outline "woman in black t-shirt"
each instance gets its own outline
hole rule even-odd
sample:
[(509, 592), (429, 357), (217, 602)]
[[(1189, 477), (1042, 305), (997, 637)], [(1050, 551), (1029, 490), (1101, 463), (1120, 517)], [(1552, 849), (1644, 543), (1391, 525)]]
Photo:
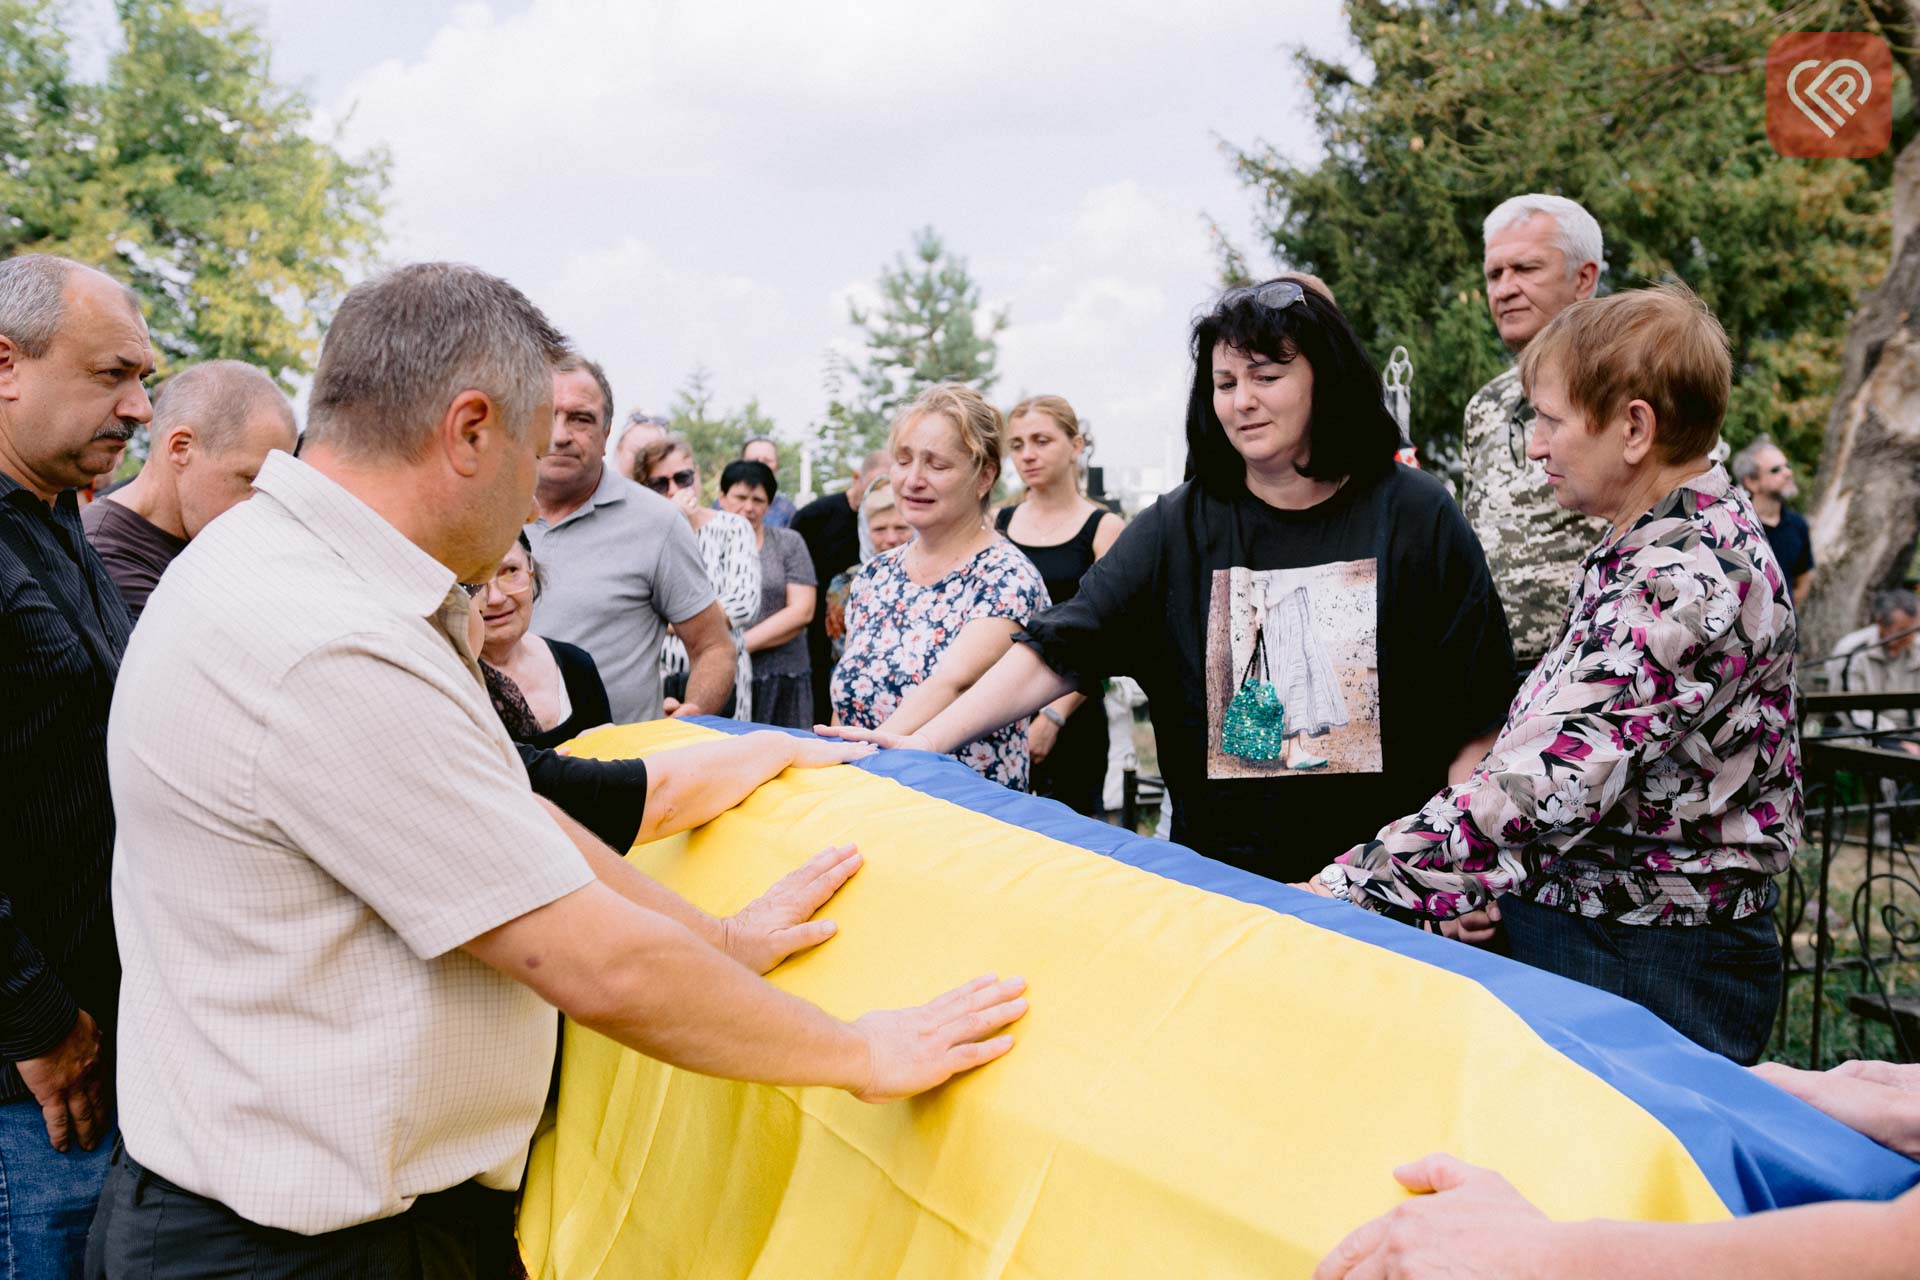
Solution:
[(1227, 293), (1193, 327), (1194, 374), (1187, 415), (1190, 479), (1139, 515), (1081, 581), (1078, 595), (1035, 616), (1012, 651), (969, 691), (915, 735), (897, 741), (844, 730), (842, 735), (943, 751), (1107, 676), (1132, 675), (1147, 693), (1163, 772), (1174, 807), (1174, 840), (1269, 878), (1296, 882), (1471, 769), (1504, 719), (1513, 661), (1505, 621), (1480, 548), (1459, 510), (1437, 480), (1392, 461), (1400, 433), (1384, 406), (1380, 377), (1332, 301), (1285, 279)]
[[(1000, 509), (994, 527), (1035, 564), (1054, 604), (1072, 598), (1085, 572), (1111, 548), (1125, 524), (1120, 517), (1081, 494), (1077, 462), (1085, 443), (1076, 413), (1064, 398), (1047, 394), (1023, 400), (1008, 413), (1007, 454), (1026, 491), (1020, 503)], [(1100, 817), (1109, 750), (1108, 723), (1101, 689), (1084, 694), (1075, 689), (1041, 709), (1028, 728), (1032, 788), (1036, 795), (1057, 799), (1084, 815)]]

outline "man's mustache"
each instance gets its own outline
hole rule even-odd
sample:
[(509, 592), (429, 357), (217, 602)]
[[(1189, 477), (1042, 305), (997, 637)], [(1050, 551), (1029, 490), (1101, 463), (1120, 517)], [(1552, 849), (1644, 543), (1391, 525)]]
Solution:
[(93, 437), (94, 441), (110, 440), (124, 443), (130, 439), (141, 424), (137, 420), (121, 419), (116, 424), (101, 428)]

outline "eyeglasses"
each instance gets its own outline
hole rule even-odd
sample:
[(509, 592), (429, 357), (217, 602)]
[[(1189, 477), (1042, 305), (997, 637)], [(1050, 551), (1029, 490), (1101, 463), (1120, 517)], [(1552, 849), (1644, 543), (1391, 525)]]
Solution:
[[(490, 581), (495, 586), (505, 593), (516, 593), (525, 587), (531, 575), (525, 566), (517, 564), (510, 564), (501, 567)], [(470, 598), (479, 596), (488, 588), (489, 582), (481, 583), (461, 583), (461, 588)]]
[(696, 472), (690, 468), (664, 476), (650, 477), (645, 482), (648, 488), (665, 497), (674, 488), (683, 489), (692, 488), (697, 480)]
[(1283, 310), (1301, 301), (1305, 295), (1304, 287), (1294, 280), (1274, 280), (1259, 285), (1243, 286), (1228, 291), (1221, 296), (1219, 304), (1221, 308), (1233, 307), (1249, 301), (1278, 310)]
[(1768, 474), (1777, 474), (1787, 472), (1791, 470), (1790, 464), (1783, 463), (1772, 466), (1765, 469)]

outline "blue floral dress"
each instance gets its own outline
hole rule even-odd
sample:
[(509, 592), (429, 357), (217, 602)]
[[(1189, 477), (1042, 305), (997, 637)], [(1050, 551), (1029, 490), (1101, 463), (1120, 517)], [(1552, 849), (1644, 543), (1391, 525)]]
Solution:
[[(981, 618), (1005, 618), (1021, 626), (1051, 602), (1044, 584), (1030, 560), (1004, 540), (997, 540), (930, 586), (915, 585), (905, 570), (905, 557), (911, 543), (875, 557), (855, 576), (847, 598), (845, 649), (831, 679), (832, 705), (842, 724), (873, 729), (892, 715), (907, 692), (925, 680), (962, 627)], [(1018, 790), (1028, 789), (1027, 719), (1023, 719), (961, 747), (955, 756), (986, 778)]]

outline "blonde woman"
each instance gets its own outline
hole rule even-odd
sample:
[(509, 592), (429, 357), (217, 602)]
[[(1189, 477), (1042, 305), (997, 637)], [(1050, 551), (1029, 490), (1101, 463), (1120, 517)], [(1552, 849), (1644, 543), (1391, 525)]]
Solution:
[[(1076, 413), (1064, 397), (1045, 395), (1023, 400), (1008, 413), (1008, 457), (1025, 487), (1022, 500), (999, 511), (996, 529), (1035, 564), (1055, 604), (1073, 598), (1085, 573), (1114, 544), (1124, 525), (1120, 517), (1081, 493), (1079, 462), (1087, 444)], [(1108, 753), (1108, 727), (1104, 702), (1073, 690), (1041, 708), (1028, 730), (1033, 793), (1055, 799), (1088, 816), (1100, 816)]]
[[(896, 734), (912, 734), (973, 685), (1011, 646), (1014, 633), (1050, 601), (1043, 581), (1031, 562), (992, 530), (985, 518), (1003, 451), (1005, 424), (999, 411), (964, 384), (940, 384), (929, 388), (897, 416), (889, 432), (890, 482), (900, 511), (915, 540), (878, 556), (862, 570), (851, 587), (846, 610), (846, 647), (831, 682), (835, 719), (841, 725)], [(984, 777), (1024, 791), (1028, 782), (1027, 720), (1023, 717), (955, 746), (955, 754)]]

